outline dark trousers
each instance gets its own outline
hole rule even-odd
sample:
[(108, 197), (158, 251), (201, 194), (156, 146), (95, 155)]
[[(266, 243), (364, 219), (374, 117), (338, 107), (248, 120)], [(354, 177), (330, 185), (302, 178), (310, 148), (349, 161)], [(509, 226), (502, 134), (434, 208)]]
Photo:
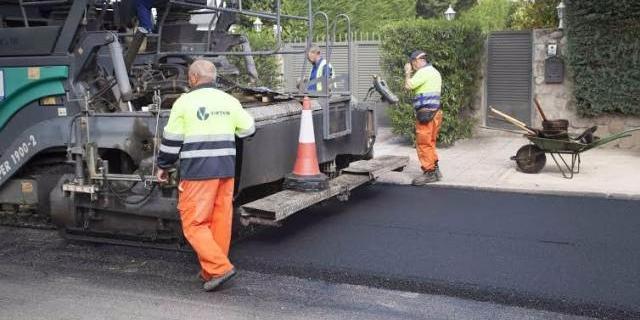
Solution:
[(145, 28), (148, 32), (152, 32), (153, 28), (152, 15), (151, 11), (153, 4), (154, 0), (135, 0), (136, 4), (137, 15), (139, 22), (139, 26)]

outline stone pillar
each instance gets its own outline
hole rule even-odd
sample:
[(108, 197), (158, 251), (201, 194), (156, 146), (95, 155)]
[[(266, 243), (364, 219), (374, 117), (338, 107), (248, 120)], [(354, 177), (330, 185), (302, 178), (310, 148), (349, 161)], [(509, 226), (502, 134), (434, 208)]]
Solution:
[[(533, 86), (532, 90), (533, 98), (537, 96), (548, 119), (568, 119), (570, 124), (569, 132), (577, 134), (592, 126), (597, 125), (598, 129), (596, 135), (602, 137), (636, 127), (640, 127), (640, 117), (617, 115), (604, 115), (596, 117), (587, 118), (578, 115), (575, 98), (573, 92), (574, 85), (567, 59), (567, 39), (561, 32), (549, 29), (538, 29), (533, 32)], [(563, 83), (559, 84), (551, 84), (545, 83), (545, 61), (548, 57), (547, 48), (549, 44), (556, 44), (559, 56), (563, 58), (565, 63), (565, 73)], [(618, 147), (628, 149), (640, 149), (640, 132), (635, 132), (632, 137), (620, 140), (606, 145), (606, 147)], [(533, 127), (541, 127), (541, 118), (537, 110), (533, 119)]]

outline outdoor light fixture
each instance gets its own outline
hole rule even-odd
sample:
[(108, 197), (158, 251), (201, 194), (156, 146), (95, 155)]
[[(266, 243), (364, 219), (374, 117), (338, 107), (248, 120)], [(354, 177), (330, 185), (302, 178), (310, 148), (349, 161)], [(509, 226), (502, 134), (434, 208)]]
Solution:
[(556, 8), (557, 10), (557, 14), (559, 21), (558, 29), (560, 29), (560, 30), (564, 29), (564, 15), (565, 5), (563, 1), (564, 0), (561, 0), (559, 4)]
[(451, 5), (451, 3), (448, 8), (444, 13), (446, 20), (450, 21), (454, 19), (456, 14), (456, 10), (455, 12)]
[(263, 24), (260, 18), (258, 17), (257, 16), (253, 24), (254, 31), (259, 32), (263, 31), (262, 30)]

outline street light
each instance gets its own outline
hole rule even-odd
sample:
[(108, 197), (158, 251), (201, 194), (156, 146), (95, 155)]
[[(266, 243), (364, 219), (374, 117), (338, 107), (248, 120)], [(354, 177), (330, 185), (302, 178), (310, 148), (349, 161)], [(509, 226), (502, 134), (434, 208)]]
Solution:
[(263, 24), (260, 18), (258, 17), (257, 16), (253, 24), (253, 27), (256, 32), (261, 32), (263, 25)]
[(455, 12), (451, 5), (451, 3), (448, 8), (444, 13), (446, 20), (450, 21), (454, 19), (456, 14), (456, 10)]
[(559, 4), (556, 8), (559, 21), (558, 29), (563, 30), (564, 28), (564, 15), (565, 5), (563, 1), (564, 0), (561, 0)]

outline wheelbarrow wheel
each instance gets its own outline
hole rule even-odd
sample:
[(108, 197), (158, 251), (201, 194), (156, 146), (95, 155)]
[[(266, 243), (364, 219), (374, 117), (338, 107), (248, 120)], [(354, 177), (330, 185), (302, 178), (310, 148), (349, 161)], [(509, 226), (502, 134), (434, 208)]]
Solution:
[(514, 158), (518, 167), (522, 172), (531, 174), (540, 172), (544, 167), (546, 163), (546, 157), (545, 153), (542, 149), (535, 145), (530, 144), (521, 147), (517, 152)]

